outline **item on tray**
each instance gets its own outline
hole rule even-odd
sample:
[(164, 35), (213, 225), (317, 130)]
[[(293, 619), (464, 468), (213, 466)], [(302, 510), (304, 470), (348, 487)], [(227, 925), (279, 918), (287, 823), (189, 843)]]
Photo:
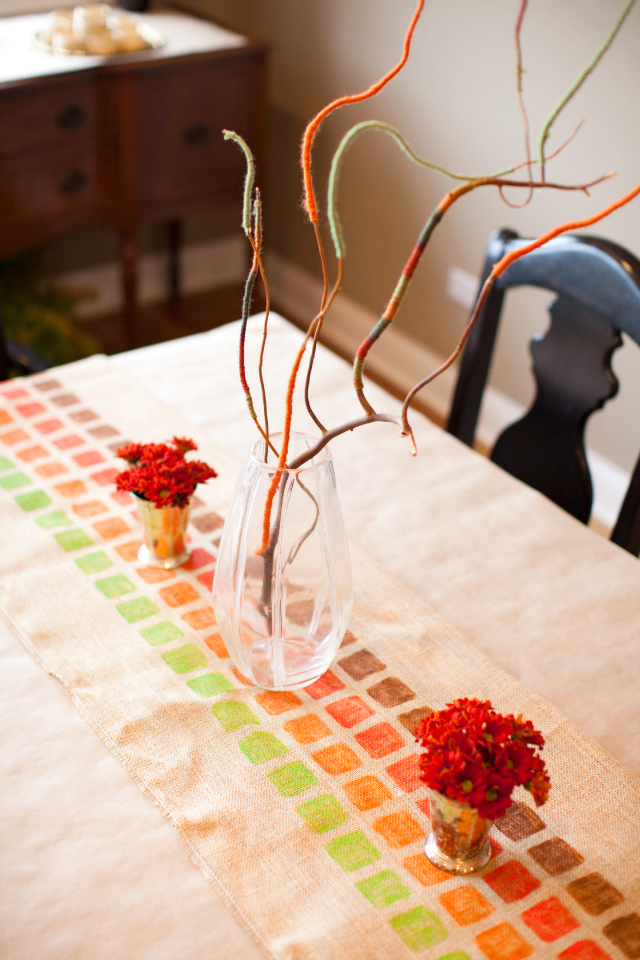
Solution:
[(89, 3), (69, 8), (58, 8), (49, 15), (45, 28), (35, 36), (36, 43), (50, 51), (57, 54), (91, 55), (106, 56), (123, 52), (132, 52), (162, 46), (164, 42), (158, 33), (142, 22), (136, 15), (103, 3)]

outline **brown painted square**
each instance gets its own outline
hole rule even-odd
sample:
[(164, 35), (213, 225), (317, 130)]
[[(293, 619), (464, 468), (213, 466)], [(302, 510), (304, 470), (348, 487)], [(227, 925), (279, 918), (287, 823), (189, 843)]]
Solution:
[(598, 873), (594, 872), (579, 878), (568, 884), (566, 888), (568, 892), (582, 907), (590, 916), (598, 916), (606, 910), (623, 902), (624, 896), (610, 883)]
[(357, 641), (357, 638), (350, 630), (346, 629), (344, 637), (341, 643), (341, 647), (345, 647)]
[(374, 673), (385, 669), (386, 665), (379, 660), (375, 655), (366, 649), (363, 649), (355, 653), (338, 661), (338, 665), (353, 679), (357, 681), (361, 680)]
[(528, 850), (531, 857), (550, 875), (557, 876), (583, 863), (585, 859), (562, 838), (554, 837), (532, 847)]
[(77, 423), (81, 423), (88, 422), (92, 420), (98, 419), (98, 414), (90, 410), (85, 409), (78, 411), (69, 414), (70, 418)]
[(224, 525), (224, 520), (216, 513), (210, 512), (193, 518), (191, 522), (201, 533), (205, 534), (210, 533), (220, 528)]
[(504, 815), (495, 822), (496, 828), (511, 840), (520, 841), (544, 829), (546, 825), (542, 819), (529, 807), (523, 803), (515, 802)]
[(415, 698), (415, 693), (405, 684), (399, 678), (389, 677), (366, 689), (369, 696), (384, 707), (395, 707), (408, 701)]
[(69, 406), (80, 402), (79, 398), (72, 394), (68, 393), (69, 394), (62, 394), (51, 398), (52, 402), (58, 406), (63, 407)]
[(426, 706), (424, 707), (418, 707), (408, 712), (398, 715), (398, 719), (403, 726), (413, 735), (420, 720), (428, 716), (433, 712), (432, 708)]
[(89, 428), (87, 432), (95, 438), (98, 439), (105, 439), (105, 438), (118, 435), (120, 431), (109, 425), (104, 424), (97, 427)]
[(604, 927), (603, 932), (629, 960), (638, 960), (640, 956), (640, 915), (635, 913), (618, 917)]

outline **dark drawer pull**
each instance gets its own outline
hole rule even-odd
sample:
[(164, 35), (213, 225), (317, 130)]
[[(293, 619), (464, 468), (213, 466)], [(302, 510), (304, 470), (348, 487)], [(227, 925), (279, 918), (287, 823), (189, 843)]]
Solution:
[(198, 123), (194, 123), (187, 128), (184, 132), (184, 140), (191, 146), (197, 146), (205, 144), (210, 138), (210, 128), (204, 124)]
[(62, 182), (59, 187), (60, 193), (66, 196), (74, 196), (84, 189), (88, 182), (88, 178), (86, 174), (80, 171), (75, 171), (68, 175)]
[(61, 129), (70, 130), (76, 129), (84, 124), (87, 119), (86, 111), (81, 107), (75, 104), (67, 107), (57, 116), (57, 124)]

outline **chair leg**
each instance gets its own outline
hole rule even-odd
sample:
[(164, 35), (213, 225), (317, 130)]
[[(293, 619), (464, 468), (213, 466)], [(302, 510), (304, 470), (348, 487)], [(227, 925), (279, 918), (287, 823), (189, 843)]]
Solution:
[(124, 302), (123, 329), (124, 346), (128, 349), (134, 348), (137, 340), (137, 306), (138, 272), (137, 268), (138, 252), (135, 231), (126, 228), (121, 234), (120, 257), (122, 273), (122, 281)]

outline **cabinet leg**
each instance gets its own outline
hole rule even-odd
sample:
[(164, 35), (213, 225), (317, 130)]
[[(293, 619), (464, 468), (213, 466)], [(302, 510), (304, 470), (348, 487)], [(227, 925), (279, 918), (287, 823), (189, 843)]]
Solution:
[(138, 284), (137, 269), (138, 252), (135, 231), (123, 230), (121, 236), (120, 255), (124, 304), (123, 323), (123, 333), (124, 345), (127, 350), (135, 347), (137, 338), (137, 288)]
[(181, 280), (180, 259), (180, 250), (182, 235), (182, 226), (181, 221), (176, 218), (168, 222), (169, 258), (169, 291), (170, 299), (174, 301), (180, 297)]

